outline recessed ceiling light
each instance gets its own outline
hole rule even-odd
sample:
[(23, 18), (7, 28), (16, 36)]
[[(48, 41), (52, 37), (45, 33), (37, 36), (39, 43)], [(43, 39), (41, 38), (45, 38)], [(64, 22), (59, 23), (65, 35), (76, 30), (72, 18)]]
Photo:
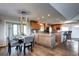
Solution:
[(47, 15), (50, 16), (50, 14)]
[(41, 17), (44, 18), (44, 16)]

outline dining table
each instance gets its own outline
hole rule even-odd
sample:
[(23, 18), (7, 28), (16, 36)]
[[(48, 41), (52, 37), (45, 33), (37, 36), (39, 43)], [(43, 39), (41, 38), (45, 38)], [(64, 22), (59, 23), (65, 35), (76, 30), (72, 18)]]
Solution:
[[(28, 40), (24, 38), (29, 37), (33, 36), (34, 35), (25, 36), (27, 35), (23, 36), (25, 35), (19, 35), (15, 37), (17, 38), (16, 39), (18, 44), (16, 46), (16, 50), (20, 49), (19, 50), (21, 53), (22, 51), (22, 47), (24, 47), (25, 40)], [(34, 44), (33, 43), (33, 45), (34, 45)]]

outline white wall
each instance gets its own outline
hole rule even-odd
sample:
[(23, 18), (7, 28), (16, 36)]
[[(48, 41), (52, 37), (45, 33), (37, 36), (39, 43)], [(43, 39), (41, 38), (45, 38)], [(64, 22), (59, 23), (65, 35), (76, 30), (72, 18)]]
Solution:
[(74, 38), (79, 38), (79, 27), (72, 27), (72, 33), (71, 37)]
[(4, 47), (6, 44), (6, 35), (5, 37), (6, 31), (5, 33), (6, 28), (5, 30), (6, 27), (5, 24), (6, 26), (5, 21), (6, 20), (2, 20), (0, 23), (0, 45), (1, 43)]

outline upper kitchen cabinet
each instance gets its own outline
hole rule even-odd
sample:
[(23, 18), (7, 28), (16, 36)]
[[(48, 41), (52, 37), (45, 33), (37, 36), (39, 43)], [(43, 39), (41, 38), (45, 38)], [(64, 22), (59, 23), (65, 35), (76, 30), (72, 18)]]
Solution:
[(30, 23), (31, 29), (34, 30), (39, 30), (40, 29), (40, 25), (39, 25), (38, 21), (31, 20)]
[(53, 33), (54, 32), (58, 32), (56, 31), (60, 30), (61, 24), (53, 24), (51, 25)]

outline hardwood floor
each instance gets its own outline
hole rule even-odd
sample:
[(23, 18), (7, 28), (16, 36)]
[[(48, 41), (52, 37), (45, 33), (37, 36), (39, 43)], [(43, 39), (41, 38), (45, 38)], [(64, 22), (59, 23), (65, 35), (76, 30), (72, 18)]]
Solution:
[[(79, 51), (78, 46), (79, 45), (78, 42), (79, 41), (69, 40), (65, 43), (60, 45), (55, 47), (56, 48), (50, 48), (46, 47), (36, 44), (35, 45), (33, 49), (33, 52), (31, 52), (26, 49), (26, 56), (78, 56), (78, 49)], [(15, 47), (12, 47), (12, 51), (11, 56), (23, 56), (24, 55), (23, 52), (21, 53), (18, 51), (16, 51)], [(0, 48), (0, 56), (8, 56), (7, 49), (7, 47), (3, 47), (5, 48)]]

